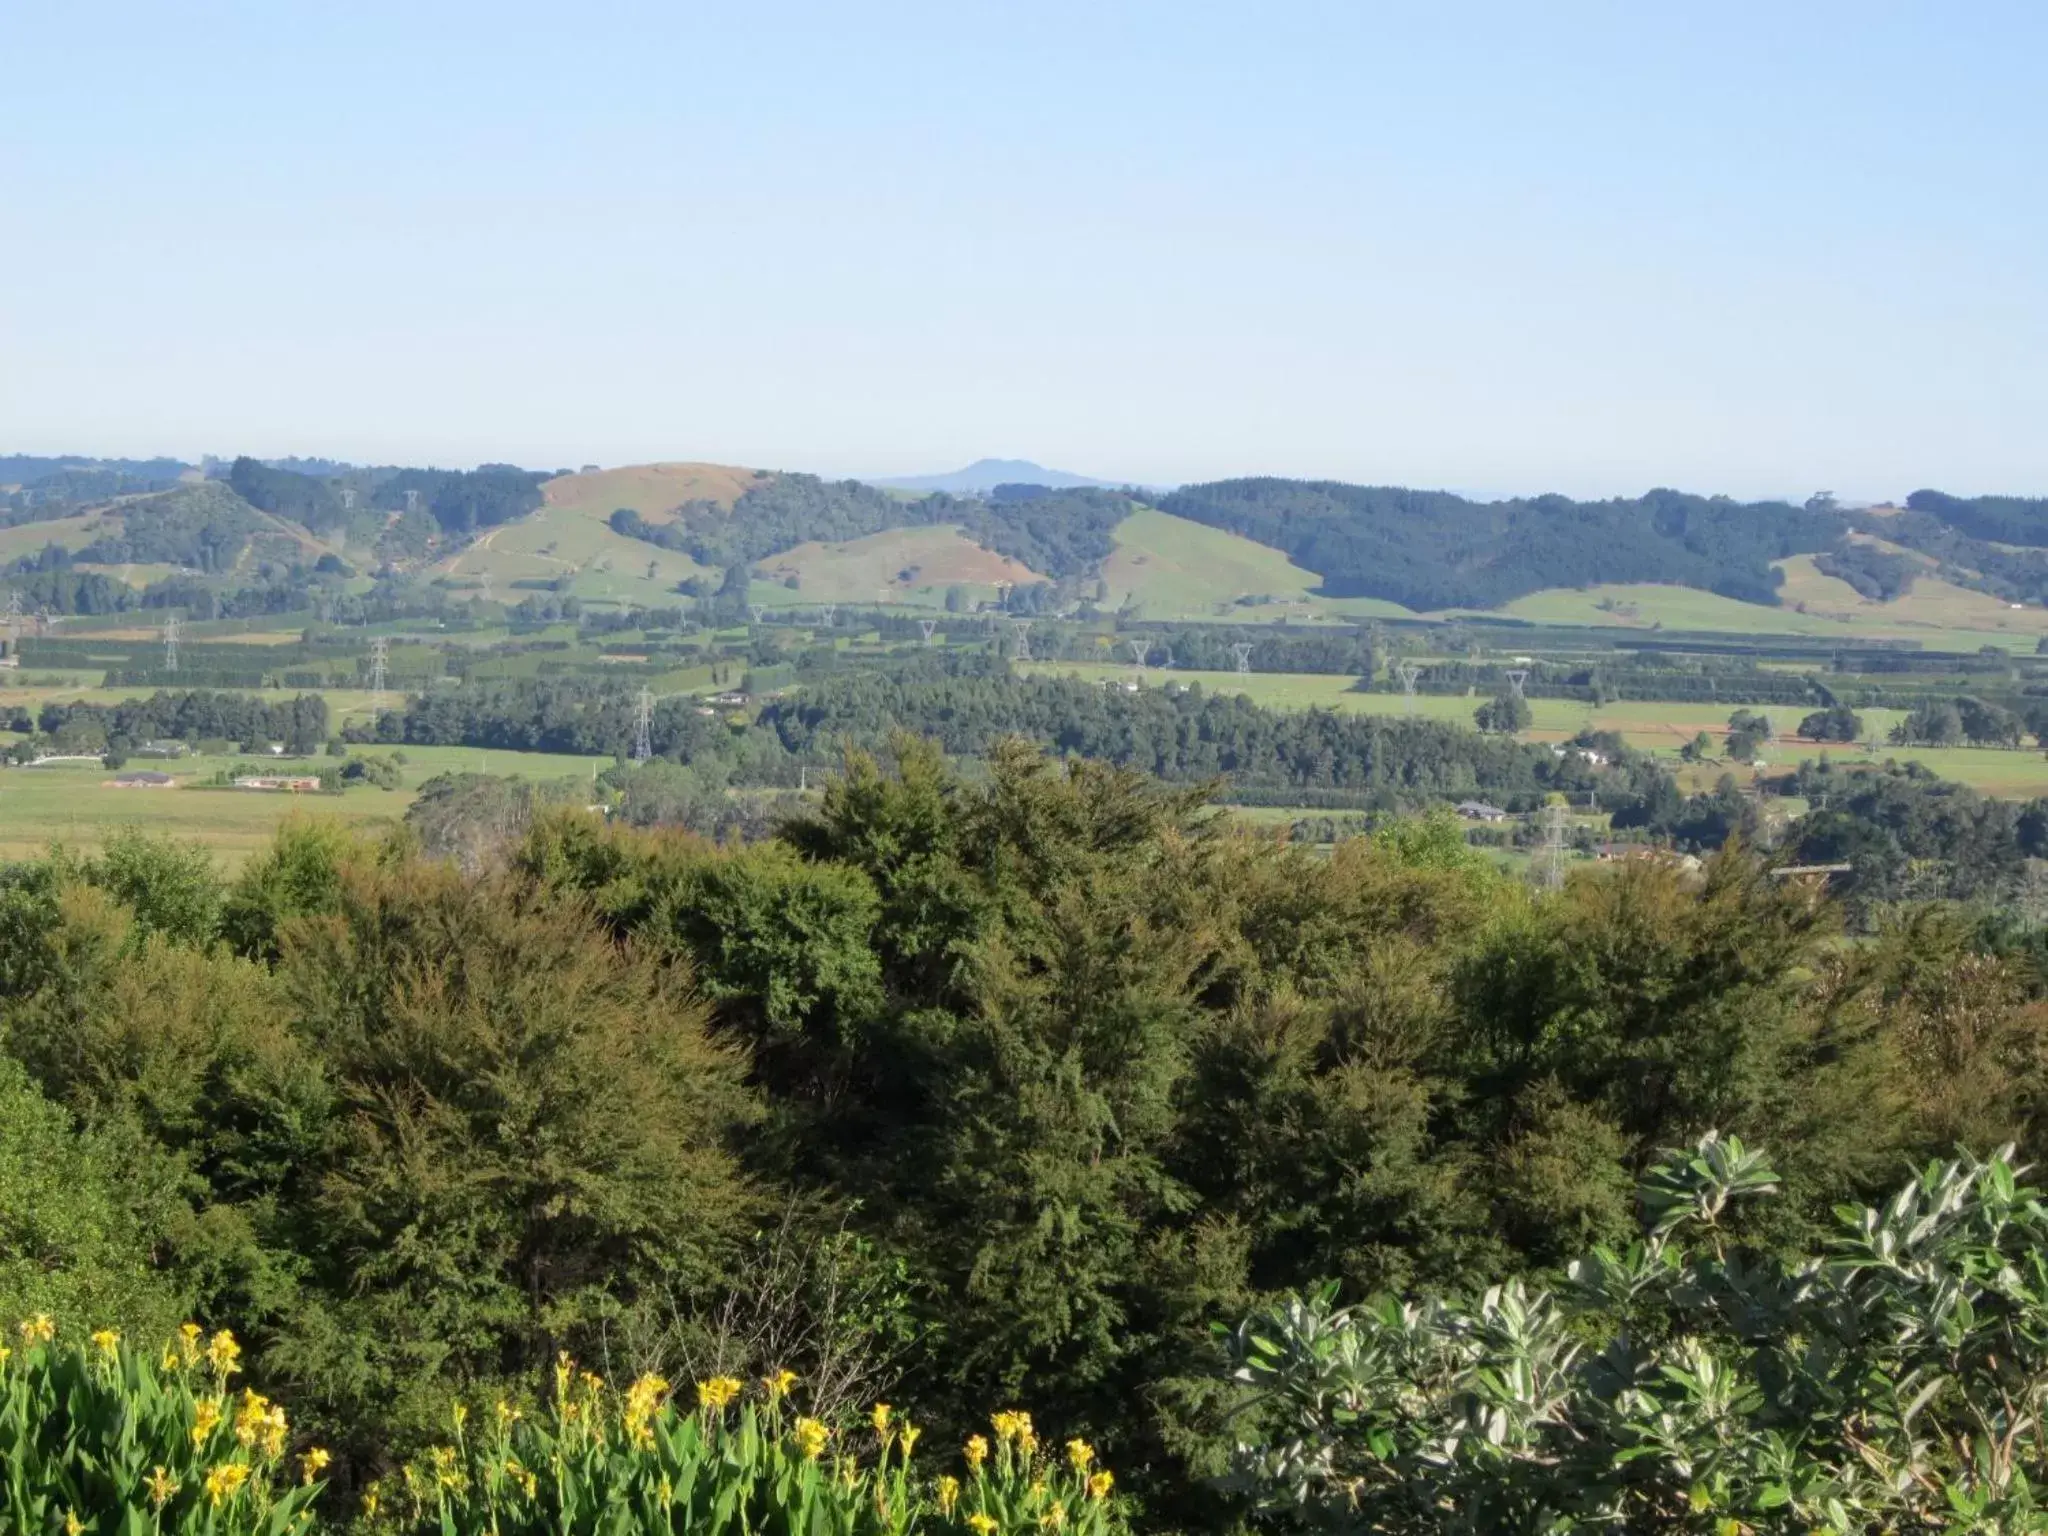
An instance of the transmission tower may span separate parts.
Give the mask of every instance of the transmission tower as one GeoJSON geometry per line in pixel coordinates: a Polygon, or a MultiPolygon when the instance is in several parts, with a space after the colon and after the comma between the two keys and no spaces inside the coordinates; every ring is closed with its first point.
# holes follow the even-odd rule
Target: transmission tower
{"type": "Polygon", "coordinates": [[[834,625],[836,612],[836,604],[821,604],[820,613],[823,627],[829,628],[834,625]]]}
{"type": "Polygon", "coordinates": [[[1402,683],[1405,696],[1404,713],[1411,716],[1415,713],[1416,685],[1423,668],[1417,663],[1405,660],[1396,664],[1396,673],[1402,683]]]}
{"type": "Polygon", "coordinates": [[[12,648],[18,643],[23,620],[23,609],[21,596],[19,590],[10,590],[5,611],[5,619],[8,639],[12,648]]]}
{"type": "Polygon", "coordinates": [[[755,626],[762,625],[765,610],[765,605],[751,603],[750,608],[755,626]]]}
{"type": "Polygon", "coordinates": [[[355,508],[357,499],[356,489],[344,487],[340,493],[344,511],[352,513],[355,508]]]}
{"type": "Polygon", "coordinates": [[[179,619],[175,612],[167,614],[163,627],[163,637],[165,656],[164,666],[167,672],[177,672],[178,665],[179,619]]]}
{"type": "Polygon", "coordinates": [[[648,688],[643,687],[637,696],[635,722],[635,740],[633,750],[633,759],[636,764],[645,764],[651,757],[651,727],[653,696],[648,688]]]}
{"type": "Polygon", "coordinates": [[[1134,669],[1141,678],[1150,649],[1149,643],[1141,639],[1127,640],[1127,646],[1133,657],[1134,669]]]}
{"type": "Polygon", "coordinates": [[[1542,825],[1544,837],[1539,875],[1542,884],[1546,889],[1555,891],[1563,886],[1565,865],[1565,837],[1568,821],[1568,810],[1563,804],[1550,804],[1544,808],[1542,825]]]}
{"type": "Polygon", "coordinates": [[[1238,642],[1233,644],[1231,648],[1235,658],[1237,676],[1250,676],[1249,658],[1254,648],[1251,643],[1238,642]]]}
{"type": "Polygon", "coordinates": [[[418,511],[420,494],[417,489],[407,489],[405,492],[407,511],[410,514],[418,511]]]}
{"type": "Polygon", "coordinates": [[[487,571],[482,573],[481,582],[482,600],[487,603],[493,600],[493,578],[491,573],[487,571]]]}
{"type": "Polygon", "coordinates": [[[385,702],[385,692],[388,663],[389,642],[387,638],[381,636],[372,638],[370,648],[370,682],[372,711],[381,711],[385,702]]]}
{"type": "Polygon", "coordinates": [[[1011,659],[1017,661],[1031,661],[1028,635],[1033,621],[1026,619],[1012,620],[1015,643],[1011,659]]]}
{"type": "Polygon", "coordinates": [[[918,620],[924,641],[928,645],[932,643],[937,624],[935,619],[926,618],[918,620]]]}
{"type": "Polygon", "coordinates": [[[34,616],[35,632],[39,638],[48,634],[52,624],[51,616],[46,605],[39,605],[34,616]]]}
{"type": "Polygon", "coordinates": [[[1504,675],[1516,699],[1525,701],[1524,686],[1529,675],[1528,669],[1514,668],[1505,671],[1504,675]]]}

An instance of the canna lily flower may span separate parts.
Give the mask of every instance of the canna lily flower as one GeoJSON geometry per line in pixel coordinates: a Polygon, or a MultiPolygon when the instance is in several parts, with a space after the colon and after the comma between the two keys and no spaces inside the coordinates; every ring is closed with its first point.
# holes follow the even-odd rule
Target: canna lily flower
{"type": "Polygon", "coordinates": [[[937,1484],[939,1505],[942,1516],[950,1517],[956,1504],[961,1486],[957,1479],[949,1475],[940,1476],[937,1484]]]}
{"type": "Polygon", "coordinates": [[[83,1536],[85,1527],[78,1517],[75,1512],[67,1511],[65,1522],[65,1528],[66,1536],[83,1536]]]}
{"type": "Polygon", "coordinates": [[[906,1420],[897,1434],[902,1454],[906,1459],[910,1456],[923,1432],[922,1428],[906,1420]]]}
{"type": "Polygon", "coordinates": [[[194,1401],[194,1424],[190,1435],[195,1449],[202,1447],[219,1423],[222,1416],[222,1400],[217,1397],[201,1397],[194,1401]]]}
{"type": "Polygon", "coordinates": [[[1092,1474],[1087,1480],[1087,1490],[1090,1497],[1098,1501],[1106,1498],[1112,1489],[1114,1482],[1113,1474],[1105,1469],[1092,1474]]]}
{"type": "Polygon", "coordinates": [[[1006,1442],[1028,1436],[1033,1433],[1032,1421],[1028,1413],[1012,1410],[993,1413],[991,1423],[999,1439],[1006,1442]]]}
{"type": "Polygon", "coordinates": [[[696,1387],[699,1406],[717,1413],[737,1398],[743,1389],[743,1384],[736,1378],[729,1376],[716,1376],[699,1382],[696,1387]]]}
{"type": "Polygon", "coordinates": [[[158,1464],[145,1483],[153,1508],[160,1510],[179,1489],[180,1484],[169,1476],[165,1468],[158,1464]]]}
{"type": "Polygon", "coordinates": [[[330,1453],[326,1449],[314,1446],[299,1456],[303,1484],[310,1485],[315,1479],[328,1465],[331,1459],[330,1453]]]}
{"type": "Polygon", "coordinates": [[[871,1423],[878,1434],[887,1434],[892,1412],[891,1406],[885,1402],[876,1402],[871,1411],[871,1423]]]}
{"type": "Polygon", "coordinates": [[[91,1341],[104,1357],[110,1360],[118,1360],[120,1335],[116,1330],[104,1328],[94,1332],[91,1336],[91,1341]]]}
{"type": "Polygon", "coordinates": [[[207,1347],[207,1359],[218,1377],[224,1382],[230,1376],[239,1371],[240,1347],[231,1331],[223,1329],[214,1334],[207,1347]]]}
{"type": "Polygon", "coordinates": [[[206,1477],[204,1487],[210,1504],[215,1507],[234,1497],[248,1479],[250,1470],[246,1464],[235,1462],[221,1463],[210,1469],[206,1477]]]}
{"type": "Polygon", "coordinates": [[[978,1512],[968,1517],[967,1523],[977,1536],[993,1536],[998,1524],[994,1518],[984,1513],[978,1512]]]}
{"type": "Polygon", "coordinates": [[[186,1366],[196,1365],[201,1357],[200,1341],[203,1336],[203,1331],[196,1323],[188,1322],[180,1326],[178,1333],[177,1346],[186,1366]]]}
{"type": "Polygon", "coordinates": [[[975,1434],[967,1440],[964,1450],[965,1457],[971,1469],[979,1469],[988,1456],[989,1444],[985,1437],[975,1434]]]}
{"type": "Polygon", "coordinates": [[[796,1373],[787,1369],[782,1369],[760,1379],[766,1395],[771,1402],[786,1396],[798,1380],[796,1373]]]}
{"type": "Polygon", "coordinates": [[[830,1431],[820,1420],[808,1417],[799,1417],[796,1421],[793,1432],[797,1447],[806,1460],[815,1461],[820,1457],[829,1439],[830,1431]]]}
{"type": "Polygon", "coordinates": [[[366,1519],[376,1519],[381,1501],[381,1482],[374,1480],[364,1487],[361,1501],[362,1513],[366,1519]]]}
{"type": "Polygon", "coordinates": [[[33,1347],[36,1343],[47,1343],[54,1339],[56,1326],[49,1314],[39,1313],[20,1323],[18,1331],[25,1345],[33,1347]]]}

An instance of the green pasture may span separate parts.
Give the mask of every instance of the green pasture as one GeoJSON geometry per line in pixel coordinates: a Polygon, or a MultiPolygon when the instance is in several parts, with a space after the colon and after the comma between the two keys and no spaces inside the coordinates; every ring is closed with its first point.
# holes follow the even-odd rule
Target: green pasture
{"type": "MultiPolygon", "coordinates": [[[[156,760],[134,759],[121,771],[152,770],[172,773],[180,787],[169,789],[118,789],[107,783],[115,776],[96,763],[0,769],[0,858],[29,858],[56,842],[85,849],[98,846],[114,830],[132,827],[205,845],[232,867],[266,844],[279,824],[292,815],[332,818],[365,829],[396,823],[414,799],[419,785],[441,773],[470,770],[540,780],[590,777],[611,759],[449,747],[405,747],[400,789],[352,788],[339,795],[194,788],[230,764],[256,762],[247,755],[156,760]]],[[[265,771],[314,772],[329,758],[264,760],[265,771]]],[[[371,747],[354,750],[381,755],[394,749],[371,747]]]]}

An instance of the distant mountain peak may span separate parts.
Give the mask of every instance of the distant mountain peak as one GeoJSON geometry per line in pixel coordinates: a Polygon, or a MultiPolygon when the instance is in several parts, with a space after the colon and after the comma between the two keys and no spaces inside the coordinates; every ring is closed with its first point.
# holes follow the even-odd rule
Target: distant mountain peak
{"type": "Polygon", "coordinates": [[[873,479],[870,483],[886,488],[966,494],[984,493],[1004,484],[1030,484],[1059,489],[1104,486],[1112,483],[1062,470],[1049,469],[1034,462],[1020,459],[982,458],[959,470],[947,473],[873,479]]]}

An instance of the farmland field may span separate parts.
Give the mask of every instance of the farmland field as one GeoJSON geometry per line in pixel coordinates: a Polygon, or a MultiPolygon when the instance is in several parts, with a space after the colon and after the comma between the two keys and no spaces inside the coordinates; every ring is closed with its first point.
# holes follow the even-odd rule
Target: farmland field
{"type": "MultiPolygon", "coordinates": [[[[542,780],[591,776],[611,759],[442,747],[406,747],[401,789],[353,788],[340,795],[278,793],[205,788],[119,789],[106,784],[113,774],[95,763],[0,769],[0,859],[37,855],[55,841],[83,849],[100,845],[110,833],[130,827],[203,844],[232,867],[266,844],[280,823],[292,815],[334,818],[367,829],[399,821],[422,783],[440,773],[470,770],[542,780]]],[[[170,761],[132,760],[125,770],[154,769],[171,773],[182,784],[201,782],[228,765],[255,761],[249,757],[192,757],[170,761]]],[[[273,765],[279,772],[311,772],[330,759],[286,759],[273,765]]],[[[358,751],[381,755],[391,749],[369,746],[358,751]]]]}

